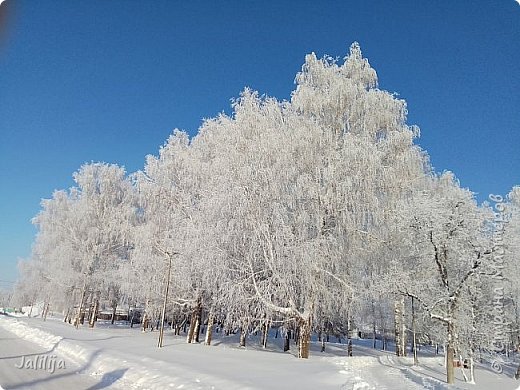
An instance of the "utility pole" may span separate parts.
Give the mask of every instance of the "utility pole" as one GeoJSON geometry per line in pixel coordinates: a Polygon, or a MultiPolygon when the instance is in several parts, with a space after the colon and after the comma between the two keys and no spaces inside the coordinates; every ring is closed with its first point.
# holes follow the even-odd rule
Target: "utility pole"
{"type": "Polygon", "coordinates": [[[166,284],[163,304],[160,327],[158,343],[158,347],[160,348],[163,346],[164,326],[165,316],[167,304],[168,292],[169,294],[170,279],[172,264],[172,257],[180,253],[176,252],[170,253],[166,252],[169,261],[168,268],[166,284]]]}

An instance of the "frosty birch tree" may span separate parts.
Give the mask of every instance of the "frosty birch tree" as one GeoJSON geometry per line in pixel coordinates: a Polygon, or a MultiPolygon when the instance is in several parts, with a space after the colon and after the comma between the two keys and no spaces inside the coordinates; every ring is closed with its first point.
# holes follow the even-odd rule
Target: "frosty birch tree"
{"type": "MultiPolygon", "coordinates": [[[[44,199],[41,203],[42,209],[32,222],[37,227],[38,231],[33,248],[30,261],[39,269],[39,275],[45,280],[49,294],[48,298],[53,300],[53,304],[68,308],[66,319],[71,311],[71,307],[74,303],[74,294],[80,282],[77,258],[70,237],[73,227],[71,221],[71,215],[73,211],[74,198],[76,194],[75,190],[71,190],[70,194],[65,191],[55,191],[51,199],[44,199]]],[[[40,299],[45,300],[45,296],[39,296],[40,299]]]]}
{"type": "Polygon", "coordinates": [[[377,81],[374,72],[362,57],[358,46],[354,44],[342,67],[329,59],[318,60],[310,54],[297,78],[298,85],[290,102],[281,103],[271,98],[260,98],[258,94],[247,89],[235,103],[233,117],[222,116],[205,124],[197,138],[215,146],[212,162],[215,167],[217,200],[223,202],[217,209],[226,210],[228,199],[232,199],[233,209],[228,216],[231,229],[237,229],[233,240],[235,247],[228,255],[244,262],[235,268],[240,273],[235,279],[249,282],[251,291],[265,308],[289,317],[301,328],[301,356],[306,356],[310,331],[320,320],[314,317],[316,309],[325,316],[324,306],[331,310],[330,317],[339,310],[347,310],[346,306],[330,305],[331,296],[323,296],[328,291],[343,291],[344,299],[335,301],[347,303],[352,296],[349,257],[358,257],[367,237],[382,240],[377,234],[383,232],[381,221],[390,219],[386,216],[380,217],[377,208],[382,202],[390,208],[396,197],[387,196],[387,190],[410,186],[412,181],[424,174],[423,157],[419,149],[413,146],[415,130],[405,125],[406,105],[391,95],[375,88],[377,81]]]}
{"type": "Polygon", "coordinates": [[[32,258],[41,262],[42,276],[66,297],[79,291],[76,318],[76,325],[78,325],[87,293],[88,288],[95,284],[101,284],[107,272],[117,266],[118,261],[127,257],[128,242],[126,238],[128,222],[132,212],[131,187],[125,176],[124,170],[114,165],[96,163],[82,166],[78,172],[73,175],[78,187],[71,188],[69,192],[63,191],[55,192],[52,199],[42,201],[42,211],[33,219],[39,230],[32,258]]]}
{"type": "MultiPolygon", "coordinates": [[[[181,305],[187,304],[198,312],[203,289],[200,275],[202,267],[196,256],[196,252],[191,245],[192,235],[196,238],[196,232],[193,227],[193,215],[197,209],[198,196],[196,164],[190,157],[189,140],[186,133],[176,131],[161,149],[158,157],[148,156],[144,171],[137,174],[136,183],[143,213],[143,224],[139,227],[135,236],[136,246],[134,264],[139,270],[138,274],[147,275],[152,278],[145,288],[149,291],[156,291],[155,299],[162,301],[163,318],[166,310],[168,295],[172,296],[172,302],[181,305]],[[163,275],[171,275],[165,281],[160,280],[163,275]],[[155,264],[150,268],[151,258],[155,264]],[[176,288],[169,289],[170,284],[176,288]]],[[[141,295],[148,303],[153,297],[146,293],[141,295]]],[[[196,326],[192,320],[191,327],[196,326]]]]}
{"type": "Polygon", "coordinates": [[[404,215],[412,217],[408,221],[409,231],[415,244],[419,261],[413,271],[432,275],[432,280],[428,282],[414,277],[399,287],[402,292],[417,299],[429,313],[431,318],[444,324],[447,332],[446,342],[447,382],[454,383],[454,369],[453,360],[455,352],[460,349],[458,343],[458,334],[462,321],[462,312],[469,310],[465,297],[468,288],[489,260],[489,243],[485,238],[486,222],[489,215],[486,210],[478,208],[471,192],[460,188],[453,175],[448,172],[437,178],[432,178],[429,190],[417,194],[404,210],[404,215]]]}
{"type": "Polygon", "coordinates": [[[76,320],[76,327],[79,322],[88,289],[94,285],[100,283],[107,270],[116,266],[119,260],[127,258],[127,252],[129,245],[128,237],[130,222],[133,213],[132,194],[132,187],[126,178],[124,169],[114,165],[97,163],[83,165],[73,176],[78,186],[78,194],[75,199],[70,228],[72,234],[65,239],[71,240],[75,253],[80,260],[80,267],[83,280],[76,320]]]}

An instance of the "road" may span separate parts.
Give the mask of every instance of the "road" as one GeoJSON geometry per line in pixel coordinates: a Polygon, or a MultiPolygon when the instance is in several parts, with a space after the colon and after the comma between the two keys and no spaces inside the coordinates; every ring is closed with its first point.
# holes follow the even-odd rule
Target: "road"
{"type": "Polygon", "coordinates": [[[112,389],[116,388],[108,378],[90,376],[77,373],[81,368],[59,357],[51,351],[22,339],[0,327],[0,388],[7,390],[15,389],[38,390],[74,389],[81,390],[112,389]]]}

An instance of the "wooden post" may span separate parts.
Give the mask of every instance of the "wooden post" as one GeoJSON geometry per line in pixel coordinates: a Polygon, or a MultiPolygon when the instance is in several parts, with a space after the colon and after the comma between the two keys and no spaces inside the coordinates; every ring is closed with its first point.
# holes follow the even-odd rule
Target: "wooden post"
{"type": "Polygon", "coordinates": [[[173,254],[168,254],[169,263],[166,283],[165,292],[162,311],[161,316],[160,330],[159,333],[158,346],[160,349],[163,345],[164,327],[165,315],[166,311],[168,294],[169,292],[170,278],[172,263],[172,256],[177,253],[171,253],[173,254]]]}

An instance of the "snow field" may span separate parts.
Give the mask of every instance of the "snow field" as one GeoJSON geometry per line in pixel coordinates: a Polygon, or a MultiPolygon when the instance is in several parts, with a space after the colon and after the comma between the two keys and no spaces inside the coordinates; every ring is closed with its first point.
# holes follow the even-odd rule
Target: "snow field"
{"type": "Polygon", "coordinates": [[[185,338],[165,337],[165,347],[159,350],[155,347],[157,332],[143,334],[139,330],[126,328],[96,329],[81,328],[77,330],[71,326],[51,319],[44,323],[41,319],[23,319],[1,318],[0,325],[20,337],[49,349],[63,357],[67,363],[71,361],[78,365],[79,371],[97,376],[101,376],[109,382],[127,388],[146,389],[287,389],[288,382],[302,389],[350,389],[357,383],[347,371],[339,370],[336,364],[338,358],[316,356],[308,360],[296,359],[293,355],[252,349],[239,349],[223,343],[217,338],[214,347],[208,347],[201,344],[185,344],[185,338]]]}
{"type": "Polygon", "coordinates": [[[205,385],[205,383],[219,383],[224,388],[234,388],[233,384],[221,379],[213,378],[208,375],[190,375],[190,372],[183,369],[184,374],[168,366],[167,363],[148,358],[137,359],[127,356],[123,356],[116,351],[100,350],[85,343],[70,340],[30,326],[19,320],[1,318],[0,325],[19,337],[51,350],[60,355],[68,362],[73,362],[82,368],[81,370],[93,375],[102,376],[107,380],[114,381],[110,374],[119,376],[117,383],[126,387],[141,389],[165,389],[169,388],[188,389],[214,389],[213,385],[205,385]]]}
{"type": "Polygon", "coordinates": [[[200,344],[186,344],[185,337],[172,335],[169,331],[165,336],[165,346],[160,349],[156,347],[158,332],[143,333],[137,328],[131,329],[123,324],[111,326],[107,323],[99,322],[95,330],[86,326],[76,329],[58,319],[50,318],[45,322],[38,318],[24,318],[0,317],[0,326],[22,338],[46,348],[59,355],[69,364],[74,363],[80,372],[92,375],[108,384],[106,388],[147,389],[283,389],[392,390],[515,390],[520,390],[518,383],[509,375],[499,375],[482,365],[476,369],[477,385],[462,383],[461,376],[457,371],[457,384],[448,387],[443,381],[444,377],[443,357],[434,355],[426,346],[421,352],[420,366],[413,366],[411,358],[398,358],[393,353],[371,348],[369,340],[354,340],[354,357],[346,357],[346,344],[327,343],[326,353],[319,353],[320,344],[312,342],[310,359],[298,359],[294,357],[295,349],[291,344],[291,353],[282,353],[278,344],[282,339],[270,338],[268,351],[261,349],[253,335],[249,340],[246,348],[237,348],[237,336],[224,336],[220,333],[215,335],[214,342],[211,347],[200,344]]]}

